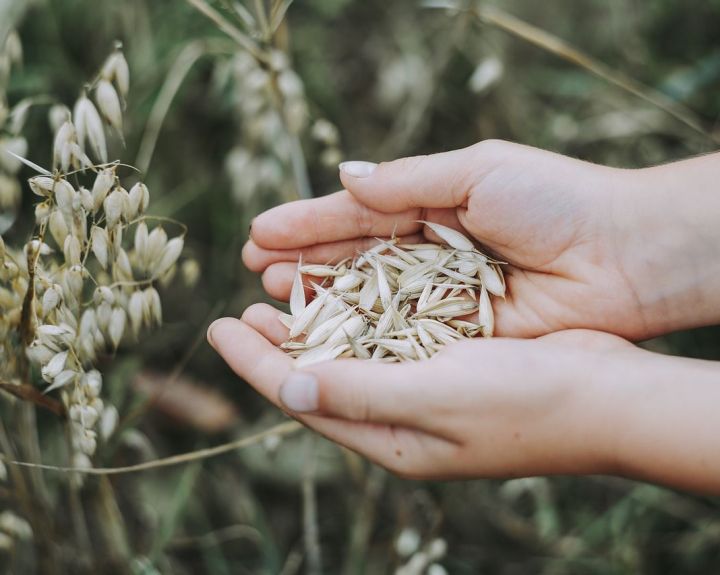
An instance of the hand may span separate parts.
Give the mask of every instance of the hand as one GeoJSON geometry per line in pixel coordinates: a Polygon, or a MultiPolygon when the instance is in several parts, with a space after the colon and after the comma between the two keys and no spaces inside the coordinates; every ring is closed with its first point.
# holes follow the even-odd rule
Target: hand
{"type": "MultiPolygon", "coordinates": [[[[593,434],[585,391],[590,383],[577,381],[580,369],[594,370],[615,354],[633,353],[634,348],[618,337],[583,331],[559,333],[540,340],[468,340],[447,347],[428,361],[394,364],[357,360],[337,360],[293,372],[293,360],[274,346],[288,339],[287,329],[278,321],[278,311],[262,303],[248,308],[242,320],[222,319],[210,330],[210,341],[232,368],[267,398],[328,437],[403,476],[423,478],[501,477],[553,473],[594,473],[609,469],[613,455],[592,448],[587,438],[593,434]]],[[[596,432],[602,422],[595,422],[596,432]]]]}
{"type": "Polygon", "coordinates": [[[275,298],[287,301],[299,253],[306,262],[325,263],[350,256],[374,243],[373,237],[396,234],[408,242],[438,239],[416,220],[430,220],[462,230],[512,264],[508,271],[508,300],[496,302],[496,332],[500,336],[533,337],[569,328],[597,329],[637,340],[676,329],[720,321],[720,260],[715,252],[702,256],[699,248],[720,245],[720,231],[715,243],[708,241],[713,225],[694,226],[704,212],[716,213],[707,201],[677,200],[679,181],[666,173],[685,174],[685,186],[701,187],[691,176],[699,172],[693,161],[646,170],[621,170],[594,165],[536,149],[506,142],[486,141],[466,149],[380,164],[350,162],[340,172],[346,190],[329,196],[286,204],[256,217],[243,256],[248,268],[263,273],[264,288],[275,298]],[[706,236],[688,245],[688,240],[702,233],[706,236]]]}
{"type": "Polygon", "coordinates": [[[496,338],[469,340],[450,345],[429,360],[396,364],[344,359],[316,365],[294,372],[292,359],[276,347],[289,335],[278,319],[278,311],[262,303],[248,308],[242,320],[222,319],[211,326],[208,339],[233,370],[264,396],[328,438],[363,455],[403,477],[428,479],[569,474],[616,473],[709,492],[720,492],[720,462],[716,455],[716,437],[720,429],[714,406],[719,404],[718,367],[712,363],[669,358],[638,349],[616,336],[581,330],[557,333],[534,340],[496,338]],[[687,381],[679,403],[677,381],[687,381]]]}

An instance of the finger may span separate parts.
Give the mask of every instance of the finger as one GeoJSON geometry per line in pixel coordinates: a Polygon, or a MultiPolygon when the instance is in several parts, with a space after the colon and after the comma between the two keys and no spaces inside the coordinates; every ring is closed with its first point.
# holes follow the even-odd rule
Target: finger
{"type": "Polygon", "coordinates": [[[262,275],[262,283],[265,290],[271,297],[279,301],[285,302],[289,301],[291,291],[297,267],[297,263],[283,262],[279,262],[269,266],[262,275]]]}
{"type": "Polygon", "coordinates": [[[415,208],[452,208],[464,205],[472,187],[478,161],[477,147],[472,147],[432,155],[404,158],[375,165],[365,162],[345,162],[340,165],[340,177],[347,190],[363,204],[372,209],[388,213],[400,213],[415,208]]]}
{"type": "Polygon", "coordinates": [[[279,349],[249,325],[243,321],[231,318],[223,318],[213,323],[208,330],[208,340],[235,373],[250,384],[271,401],[277,405],[280,386],[292,369],[293,362],[292,358],[279,349]]]}
{"type": "MultiPolygon", "coordinates": [[[[304,263],[334,264],[346,258],[351,257],[376,245],[378,241],[373,237],[363,237],[311,246],[306,248],[296,249],[266,249],[259,246],[251,239],[244,246],[242,255],[244,263],[251,271],[262,272],[270,265],[279,262],[297,262],[301,254],[304,263]]],[[[420,241],[422,236],[417,234],[397,238],[400,243],[416,243],[420,241]]]]}
{"type": "MultiPolygon", "coordinates": [[[[387,426],[322,417],[315,415],[299,415],[298,419],[330,439],[366,456],[396,472],[405,474],[420,473],[427,467],[427,457],[446,456],[455,445],[442,439],[404,429],[392,429],[387,426]]],[[[274,346],[271,342],[245,322],[231,318],[224,318],[213,323],[208,332],[208,339],[234,372],[249,383],[260,393],[275,404],[280,405],[279,393],[280,387],[292,369],[292,359],[274,346]]]]}
{"type": "Polygon", "coordinates": [[[282,249],[299,248],[319,244],[371,236],[407,235],[417,232],[421,226],[415,221],[420,219],[420,210],[398,210],[393,214],[383,213],[370,208],[356,199],[352,194],[344,190],[324,197],[287,203],[260,214],[252,222],[251,237],[257,245],[266,249],[282,249]]]}
{"type": "Polygon", "coordinates": [[[242,321],[254,329],[274,345],[278,346],[289,339],[289,331],[287,327],[281,323],[279,318],[282,312],[267,304],[260,303],[252,305],[246,309],[242,316],[242,321]]]}
{"type": "Polygon", "coordinates": [[[361,422],[387,424],[415,429],[429,429],[432,424],[432,406],[427,404],[425,390],[428,373],[427,365],[414,362],[391,364],[351,359],[340,359],[306,367],[302,370],[290,373],[280,392],[280,398],[284,406],[291,411],[299,413],[309,413],[361,422]]]}

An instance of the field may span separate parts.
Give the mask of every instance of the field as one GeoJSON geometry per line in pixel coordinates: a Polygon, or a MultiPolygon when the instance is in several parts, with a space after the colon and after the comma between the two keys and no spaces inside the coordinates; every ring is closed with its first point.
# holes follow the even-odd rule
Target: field
{"type": "MultiPolygon", "coordinates": [[[[67,471],[0,466],[0,573],[344,574],[703,575],[720,572],[720,500],[609,477],[420,482],[399,479],[309,432],[300,431],[235,376],[205,342],[207,325],[222,315],[239,316],[250,303],[269,300],[257,276],[243,267],[240,254],[252,217],[275,204],[338,190],[337,164],[345,159],[378,161],[463,147],[487,138],[502,138],[548,149],[594,162],[631,168],[652,165],[715,150],[720,139],[720,54],[718,30],[720,1],[621,0],[458,2],[347,0],[0,0],[0,39],[16,27],[22,47],[22,64],[13,65],[6,87],[9,106],[33,97],[22,132],[28,143],[27,158],[45,167],[51,163],[54,145],[47,114],[57,102],[70,108],[120,40],[130,69],[130,89],[123,115],[125,141],[109,138],[110,154],[139,169],[153,195],[148,214],[187,225],[182,263],[173,279],[158,284],[163,307],[163,325],[121,344],[116,354],[103,354],[96,363],[104,378],[103,399],[118,409],[119,423],[92,458],[99,473],[83,478],[67,471]],[[245,439],[219,455],[204,450],[245,439]],[[187,453],[170,466],[152,463],[187,453]]],[[[70,465],[64,423],[54,414],[0,391],[0,451],[7,457],[64,467],[70,465]]],[[[664,353],[720,360],[720,330],[708,327],[642,343],[664,353]]],[[[24,180],[35,174],[22,166],[22,203],[0,204],[0,224],[6,245],[23,246],[32,230],[35,199],[24,180]]]]}

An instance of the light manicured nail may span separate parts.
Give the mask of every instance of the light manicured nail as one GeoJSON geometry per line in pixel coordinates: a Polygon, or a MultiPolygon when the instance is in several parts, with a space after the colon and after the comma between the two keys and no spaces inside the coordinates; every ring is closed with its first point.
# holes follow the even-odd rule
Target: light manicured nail
{"type": "Polygon", "coordinates": [[[365,178],[371,175],[376,169],[378,164],[372,162],[360,161],[347,161],[349,162],[344,162],[339,165],[340,170],[351,177],[360,178],[365,178]]]}
{"type": "Polygon", "coordinates": [[[317,411],[318,407],[318,386],[317,379],[312,374],[301,372],[292,372],[287,378],[280,390],[280,399],[284,406],[291,411],[299,413],[312,412],[317,411]]]}
{"type": "Polygon", "coordinates": [[[222,319],[215,320],[208,328],[206,336],[208,341],[213,348],[217,348],[216,347],[213,337],[213,331],[215,326],[225,318],[220,318],[222,319]]]}

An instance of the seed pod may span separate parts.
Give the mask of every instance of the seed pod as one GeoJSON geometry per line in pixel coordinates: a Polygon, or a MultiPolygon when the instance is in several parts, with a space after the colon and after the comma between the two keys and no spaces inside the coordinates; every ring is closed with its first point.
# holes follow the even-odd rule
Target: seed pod
{"type": "Polygon", "coordinates": [[[131,296],[128,307],[128,314],[130,318],[131,326],[135,336],[138,337],[143,324],[144,314],[144,296],[142,291],[135,291],[131,296]]]}
{"type": "Polygon", "coordinates": [[[71,295],[78,299],[80,298],[83,288],[83,283],[84,268],[80,265],[72,265],[72,267],[66,271],[64,275],[65,285],[68,290],[64,290],[64,295],[71,295]]]}
{"type": "Polygon", "coordinates": [[[85,142],[88,141],[95,157],[105,164],[108,160],[107,145],[101,117],[92,101],[84,94],[77,101],[74,108],[73,117],[76,129],[78,143],[84,150],[85,142]]]}
{"type": "Polygon", "coordinates": [[[92,336],[96,328],[97,330],[97,320],[95,310],[92,308],[88,308],[83,311],[81,317],[79,327],[79,337],[83,338],[88,336],[92,336]]]}
{"type": "Polygon", "coordinates": [[[91,194],[93,198],[93,213],[96,213],[102,206],[115,181],[115,177],[112,171],[108,169],[100,171],[95,179],[91,194]]]}
{"type": "Polygon", "coordinates": [[[119,49],[108,57],[103,66],[101,72],[102,78],[110,82],[114,82],[123,98],[127,97],[129,90],[130,77],[128,64],[121,50],[119,49]]]}
{"type": "Polygon", "coordinates": [[[76,141],[76,131],[75,127],[70,121],[66,121],[58,131],[54,139],[53,150],[53,168],[60,169],[64,172],[69,172],[71,160],[70,144],[76,141]]]}
{"type": "Polygon", "coordinates": [[[53,253],[52,248],[45,243],[38,240],[32,240],[25,245],[25,250],[27,254],[35,254],[39,253],[42,257],[53,253]]]}
{"type": "Polygon", "coordinates": [[[170,240],[163,251],[162,256],[157,264],[157,276],[161,276],[171,268],[177,261],[182,251],[184,245],[184,241],[182,237],[177,237],[170,240]]]}
{"type": "Polygon", "coordinates": [[[122,135],[122,109],[118,95],[111,83],[106,80],[101,79],[96,86],[95,97],[99,109],[105,119],[116,131],[120,135],[122,135]]]}
{"type": "Polygon", "coordinates": [[[103,269],[107,269],[108,259],[108,250],[109,238],[106,230],[97,226],[93,226],[90,237],[92,251],[98,261],[103,269]]]}
{"type": "Polygon", "coordinates": [[[69,145],[71,157],[71,160],[73,167],[78,168],[84,171],[93,168],[93,163],[88,156],[84,151],[78,144],[73,142],[69,145]]]}
{"type": "Polygon", "coordinates": [[[52,385],[45,389],[46,394],[50,392],[64,387],[72,383],[74,383],[78,375],[78,373],[74,370],[69,369],[63,371],[58,375],[54,379],[52,385]]]}
{"type": "Polygon", "coordinates": [[[85,392],[88,397],[95,398],[99,396],[102,388],[102,376],[100,372],[96,370],[92,370],[83,375],[82,382],[83,391],[85,392]]]}
{"type": "Polygon", "coordinates": [[[79,265],[81,262],[81,246],[76,236],[68,235],[65,240],[63,248],[63,251],[66,263],[72,265],[79,265]]]}
{"type": "MultiPolygon", "coordinates": [[[[17,156],[26,157],[28,150],[27,140],[22,137],[2,137],[0,140],[0,150],[11,152],[17,156]]],[[[0,171],[5,171],[12,175],[16,174],[22,167],[22,162],[8,153],[2,153],[0,156],[0,171]]],[[[0,117],[0,125],[3,123],[0,117]]]]}
{"type": "Polygon", "coordinates": [[[59,290],[53,287],[49,287],[45,292],[42,299],[42,304],[43,316],[46,316],[52,311],[56,308],[59,303],[61,298],[61,294],[59,290]]]}
{"type": "Polygon", "coordinates": [[[97,322],[99,329],[104,332],[108,332],[112,315],[113,308],[108,302],[104,301],[97,306],[96,311],[97,322]]]}
{"type": "Polygon", "coordinates": [[[63,351],[53,356],[51,360],[41,369],[41,374],[44,380],[50,382],[60,374],[65,368],[69,351],[63,351]]]}
{"type": "Polygon", "coordinates": [[[150,315],[154,323],[158,326],[162,324],[162,309],[160,296],[155,288],[150,287],[145,289],[143,293],[145,306],[150,310],[150,315]]]}
{"type": "Polygon", "coordinates": [[[63,179],[56,181],[54,186],[55,202],[60,210],[67,214],[71,214],[74,208],[74,202],[77,194],[71,184],[63,179]]]}
{"type": "Polygon", "coordinates": [[[113,309],[108,330],[108,334],[115,350],[119,345],[125,331],[126,321],[127,316],[125,310],[119,307],[113,309]]]}
{"type": "Polygon", "coordinates": [[[300,271],[302,274],[320,278],[343,276],[347,271],[343,269],[336,269],[335,267],[327,265],[318,265],[310,264],[308,265],[304,265],[300,267],[300,271]]]}
{"type": "Polygon", "coordinates": [[[295,368],[301,368],[316,363],[334,360],[351,347],[347,343],[333,347],[329,346],[319,346],[301,355],[295,362],[295,368]]]}
{"type": "Polygon", "coordinates": [[[122,216],[125,221],[128,222],[133,220],[137,214],[133,209],[129,194],[127,190],[120,186],[118,186],[114,193],[120,194],[122,201],[122,216]]]}
{"type": "Polygon", "coordinates": [[[302,256],[300,256],[291,290],[290,301],[289,301],[291,313],[295,318],[299,317],[306,306],[306,301],[304,288],[302,282],[301,267],[302,269],[302,256]]]}
{"type": "Polygon", "coordinates": [[[51,106],[48,112],[48,121],[53,133],[57,133],[65,122],[71,121],[71,111],[64,105],[60,104],[56,104],[51,106]]]}
{"type": "Polygon", "coordinates": [[[48,363],[55,356],[57,352],[52,350],[47,346],[35,340],[27,349],[26,352],[27,357],[34,363],[38,365],[43,365],[48,363]]]}
{"type": "Polygon", "coordinates": [[[505,286],[499,275],[495,269],[486,263],[480,263],[478,266],[478,274],[483,284],[488,292],[499,297],[504,297],[505,293],[505,286]]]}
{"type": "Polygon", "coordinates": [[[102,411],[99,427],[101,436],[105,441],[113,434],[117,427],[119,420],[119,415],[117,410],[114,406],[110,405],[102,411]]]}
{"type": "Polygon", "coordinates": [[[116,189],[106,197],[103,205],[106,217],[108,230],[112,230],[121,220],[123,213],[123,196],[116,189]]]}
{"type": "Polygon", "coordinates": [[[390,308],[392,301],[392,296],[389,284],[383,267],[377,258],[375,261],[375,271],[377,275],[377,283],[379,295],[384,309],[390,308]]]}
{"type": "Polygon", "coordinates": [[[144,184],[142,188],[143,196],[141,206],[140,213],[144,213],[147,211],[149,204],[150,200],[150,196],[149,189],[144,184]]]}
{"type": "Polygon", "coordinates": [[[198,262],[194,259],[187,259],[182,263],[181,272],[185,285],[191,288],[194,287],[199,279],[201,270],[198,262]]]}
{"type": "Polygon", "coordinates": [[[489,295],[487,290],[484,285],[481,290],[479,301],[479,323],[481,326],[481,332],[484,337],[491,337],[494,332],[494,315],[489,295]]]}
{"type": "Polygon", "coordinates": [[[333,289],[337,292],[345,292],[350,291],[361,285],[363,281],[363,279],[361,275],[351,270],[348,274],[336,277],[333,283],[333,289]]]}
{"type": "Polygon", "coordinates": [[[59,325],[45,324],[39,326],[37,329],[37,334],[42,338],[46,338],[49,340],[53,340],[62,341],[67,335],[74,335],[72,331],[66,325],[59,325]]]}
{"type": "Polygon", "coordinates": [[[118,281],[132,281],[133,277],[131,265],[127,254],[125,250],[121,248],[118,252],[113,267],[113,271],[118,281]]]}
{"type": "Polygon", "coordinates": [[[100,286],[96,288],[93,296],[94,302],[98,305],[103,302],[105,302],[111,305],[114,305],[116,300],[114,292],[109,287],[105,286],[100,286]]]}
{"type": "Polygon", "coordinates": [[[376,275],[373,275],[370,279],[365,282],[360,292],[360,296],[359,307],[367,312],[372,309],[376,302],[379,294],[378,279],[376,275]]]}
{"type": "Polygon", "coordinates": [[[149,236],[146,223],[143,221],[138,224],[135,231],[134,243],[134,247],[139,265],[143,270],[147,268],[147,256],[149,236]]]}
{"type": "Polygon", "coordinates": [[[85,455],[90,456],[95,453],[97,447],[97,443],[95,433],[89,430],[86,430],[84,435],[81,436],[79,442],[79,448],[85,455]]]}
{"type": "Polygon", "coordinates": [[[122,248],[123,232],[123,227],[116,227],[115,229],[110,231],[109,235],[111,242],[113,251],[117,253],[122,248]]]}
{"type": "Polygon", "coordinates": [[[432,222],[424,221],[421,220],[417,222],[427,226],[444,241],[449,245],[454,248],[461,251],[472,251],[475,249],[474,245],[466,236],[455,230],[446,226],[432,222]]]}
{"type": "Polygon", "coordinates": [[[329,296],[328,292],[325,293],[317,297],[307,305],[299,317],[296,318],[290,331],[289,337],[292,338],[296,337],[305,331],[305,330],[316,317],[325,304],[329,296]]]}
{"type": "Polygon", "coordinates": [[[151,231],[148,237],[146,259],[147,266],[153,265],[160,260],[167,243],[167,235],[163,228],[158,226],[151,231]]]}
{"type": "Polygon", "coordinates": [[[29,179],[29,184],[32,192],[41,197],[50,197],[54,189],[55,181],[52,177],[46,176],[36,176],[29,179]]]}
{"type": "Polygon", "coordinates": [[[94,201],[91,193],[88,189],[84,187],[80,187],[78,191],[78,195],[82,208],[87,212],[92,212],[94,208],[94,201]]]}
{"type": "Polygon", "coordinates": [[[354,315],[346,320],[331,334],[326,343],[329,345],[337,345],[345,342],[349,340],[355,341],[355,339],[361,336],[366,326],[364,320],[359,315],[354,315]]]}
{"type": "Polygon", "coordinates": [[[69,230],[64,215],[58,210],[53,210],[50,214],[48,222],[49,229],[52,236],[58,246],[64,246],[65,239],[68,237],[69,230]]]}
{"type": "Polygon", "coordinates": [[[144,212],[146,207],[144,200],[147,194],[147,189],[144,183],[138,181],[131,189],[129,193],[131,210],[135,214],[133,217],[144,212]]]}
{"type": "Polygon", "coordinates": [[[309,333],[305,343],[309,347],[313,347],[325,343],[332,334],[342,326],[352,313],[351,308],[329,319],[321,325],[314,329],[309,333]]]}

